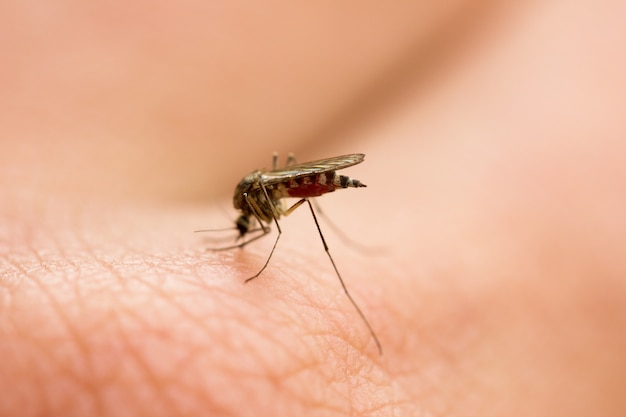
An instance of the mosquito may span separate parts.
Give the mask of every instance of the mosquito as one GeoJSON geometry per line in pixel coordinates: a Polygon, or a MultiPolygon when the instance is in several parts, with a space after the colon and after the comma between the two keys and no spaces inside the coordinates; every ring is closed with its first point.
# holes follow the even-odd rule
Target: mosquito
{"type": "Polygon", "coordinates": [[[354,188],[367,187],[362,182],[344,175],[338,175],[336,171],[361,163],[364,159],[364,154],[356,153],[303,163],[297,163],[292,153],[288,156],[285,168],[278,168],[278,154],[273,154],[273,167],[271,171],[255,170],[243,178],[235,189],[233,201],[234,207],[241,212],[234,224],[239,233],[238,239],[241,243],[221,248],[213,249],[220,251],[243,247],[269,234],[271,230],[270,225],[274,223],[278,232],[270,253],[264,264],[257,273],[245,280],[246,283],[256,278],[266,269],[276,248],[282,232],[278,219],[282,216],[287,216],[306,202],[310,210],[325,251],[329,258],[346,296],[354,307],[372,336],[379,352],[382,356],[382,347],[371,325],[349,292],[331,254],[321,229],[314,209],[310,199],[343,188],[354,188]],[[283,198],[300,198],[296,203],[285,209],[283,198]],[[259,233],[245,240],[245,235],[259,233]],[[255,227],[255,220],[259,226],[255,227]]]}

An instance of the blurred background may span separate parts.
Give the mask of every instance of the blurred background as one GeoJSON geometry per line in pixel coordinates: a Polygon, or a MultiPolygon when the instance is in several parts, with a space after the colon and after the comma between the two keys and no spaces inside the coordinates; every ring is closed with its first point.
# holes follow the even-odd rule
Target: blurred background
{"type": "Polygon", "coordinates": [[[485,0],[449,0],[438,2],[399,1],[389,4],[350,1],[338,3],[295,4],[283,0],[259,3],[186,1],[175,3],[156,3],[142,0],[105,2],[64,0],[56,2],[11,2],[0,5],[0,47],[2,63],[0,67],[0,111],[1,165],[6,183],[19,181],[41,189],[133,198],[202,200],[231,191],[241,175],[253,169],[269,166],[272,152],[298,152],[300,161],[365,150],[348,144],[350,130],[370,120],[417,79],[425,89],[446,67],[446,62],[483,28],[503,19],[500,2],[485,0]]]}
{"type": "MultiPolygon", "coordinates": [[[[7,274],[20,284],[29,271],[42,274],[62,298],[61,306],[76,306],[78,322],[84,322],[82,294],[70,278],[66,288],[55,284],[67,275],[84,285],[102,281],[88,300],[100,304],[111,280],[127,289],[109,265],[119,265],[119,270],[160,271],[178,285],[205,268],[217,267],[218,285],[232,284],[232,258],[211,260],[193,229],[231,226],[233,217],[229,204],[235,184],[250,170],[270,166],[272,152],[295,152],[300,162],[353,152],[366,153],[366,162],[344,172],[368,184],[367,189],[344,191],[322,201],[325,210],[353,240],[391,248],[379,257],[350,254],[344,245],[333,245],[333,256],[355,272],[346,272],[358,300],[363,300],[386,350],[383,369],[392,387],[401,387],[441,415],[468,415],[465,405],[489,408],[496,415],[623,415],[626,305],[624,191],[626,187],[626,50],[623,1],[511,2],[482,0],[317,2],[309,4],[275,0],[261,2],[187,0],[182,2],[41,0],[0,3],[0,236],[7,274]],[[222,218],[206,208],[217,201],[222,218]],[[89,200],[109,203],[80,205],[89,200]]],[[[283,258],[303,265],[288,272],[318,272],[308,248],[320,246],[306,209],[289,218],[309,222],[280,241],[283,258]]],[[[40,297],[26,298],[32,311],[45,316],[40,297]]],[[[27,321],[14,327],[20,334],[45,328],[27,321]]],[[[172,326],[160,321],[167,330],[179,328],[176,307],[172,326]]],[[[30,391],[24,390],[24,404],[32,402],[30,391]]],[[[195,306],[206,307],[204,293],[195,306]]],[[[361,398],[348,386],[348,397],[361,398]]],[[[158,365],[176,363],[157,358],[158,365]]],[[[139,292],[151,301],[153,292],[139,292]]],[[[62,357],[74,364],[72,353],[62,357]]]]}

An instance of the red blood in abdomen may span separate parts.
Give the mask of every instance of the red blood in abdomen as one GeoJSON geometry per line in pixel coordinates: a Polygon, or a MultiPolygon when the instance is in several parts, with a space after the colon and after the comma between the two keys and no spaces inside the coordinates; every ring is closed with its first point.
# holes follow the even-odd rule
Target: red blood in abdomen
{"type": "Polygon", "coordinates": [[[299,187],[289,188],[286,190],[289,197],[302,198],[314,197],[319,196],[325,193],[331,192],[335,190],[335,186],[331,183],[332,184],[323,184],[313,183],[311,184],[306,184],[297,186],[299,187]]]}

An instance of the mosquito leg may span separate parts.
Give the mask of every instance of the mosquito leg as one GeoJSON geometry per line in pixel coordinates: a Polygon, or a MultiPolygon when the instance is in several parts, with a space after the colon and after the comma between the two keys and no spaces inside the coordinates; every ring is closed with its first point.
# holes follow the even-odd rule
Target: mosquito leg
{"type": "MultiPolygon", "coordinates": [[[[277,245],[279,239],[282,233],[282,232],[275,215],[274,220],[277,226],[278,234],[271,251],[265,263],[261,269],[253,276],[245,280],[246,283],[259,276],[265,269],[269,263],[277,245]]],[[[287,216],[294,210],[306,201],[306,199],[301,199],[287,210],[283,215],[287,216]]],[[[238,245],[234,247],[243,247],[243,245],[249,243],[262,237],[269,233],[269,226],[266,231],[264,228],[264,234],[257,236],[241,245],[238,245]]]]}
{"type": "MultiPolygon", "coordinates": [[[[277,220],[280,214],[277,211],[276,207],[272,204],[270,204],[272,217],[277,228],[278,234],[272,248],[270,253],[267,259],[262,267],[256,274],[245,280],[245,283],[247,283],[260,275],[266,268],[269,263],[272,256],[276,248],[278,242],[282,233],[281,227],[277,220]]],[[[246,200],[251,208],[252,206],[252,211],[257,220],[263,226],[260,218],[256,211],[260,210],[257,204],[246,195],[245,196],[246,200]]],[[[261,182],[261,187],[267,201],[272,202],[268,194],[267,190],[261,182]]],[[[269,233],[269,226],[267,229],[269,233]]]]}
{"type": "Polygon", "coordinates": [[[379,255],[387,251],[387,248],[380,246],[372,246],[365,244],[353,239],[338,226],[323,210],[318,202],[314,200],[312,203],[317,213],[323,220],[343,242],[348,248],[370,255],[379,255]]]}
{"type": "Polygon", "coordinates": [[[262,231],[262,234],[253,237],[241,243],[229,246],[216,248],[208,248],[207,250],[215,252],[230,250],[237,248],[242,248],[250,243],[251,243],[265,236],[270,233],[271,229],[267,228],[266,229],[258,228],[260,229],[255,229],[255,233],[257,231],[262,231]]]}
{"type": "MultiPolygon", "coordinates": [[[[243,282],[247,283],[252,280],[256,278],[265,270],[268,265],[271,258],[274,252],[280,237],[282,233],[279,230],[278,234],[268,257],[264,264],[257,273],[250,277],[243,282]]],[[[265,235],[260,235],[262,236],[257,236],[260,237],[265,235]]]]}
{"type": "Polygon", "coordinates": [[[305,202],[308,201],[307,199],[303,198],[294,204],[283,213],[284,216],[288,216],[289,215],[296,209],[305,202]]]}
{"type": "Polygon", "coordinates": [[[360,316],[364,323],[368,329],[371,335],[374,340],[377,347],[380,355],[382,355],[382,347],[374,331],[369,322],[366,318],[364,314],[351,296],[347,288],[329,251],[329,248],[322,233],[319,223],[311,202],[307,199],[303,199],[308,203],[311,212],[316,226],[323,244],[325,252],[326,252],[331,262],[341,284],[346,295],[360,316]]]}
{"type": "Polygon", "coordinates": [[[274,152],[272,158],[272,162],[273,170],[276,170],[278,167],[278,153],[276,152],[274,152]]]}
{"type": "Polygon", "coordinates": [[[293,153],[289,153],[287,157],[286,164],[287,168],[288,167],[292,165],[297,163],[297,161],[294,154],[293,153]]]}

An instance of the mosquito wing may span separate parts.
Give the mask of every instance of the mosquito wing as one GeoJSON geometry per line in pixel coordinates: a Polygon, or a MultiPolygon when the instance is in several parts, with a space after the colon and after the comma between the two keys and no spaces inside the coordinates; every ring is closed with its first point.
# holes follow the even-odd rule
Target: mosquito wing
{"type": "Polygon", "coordinates": [[[349,167],[360,163],[364,160],[365,154],[351,154],[292,165],[287,167],[262,173],[261,177],[263,182],[268,185],[279,183],[284,181],[325,172],[334,171],[349,167]]]}

